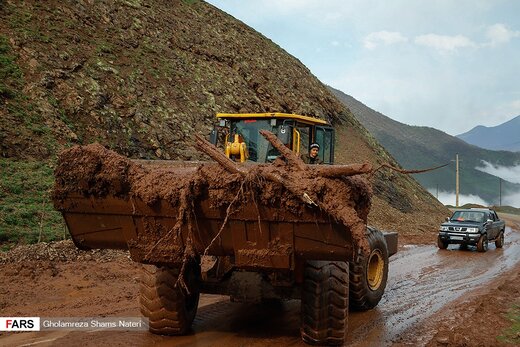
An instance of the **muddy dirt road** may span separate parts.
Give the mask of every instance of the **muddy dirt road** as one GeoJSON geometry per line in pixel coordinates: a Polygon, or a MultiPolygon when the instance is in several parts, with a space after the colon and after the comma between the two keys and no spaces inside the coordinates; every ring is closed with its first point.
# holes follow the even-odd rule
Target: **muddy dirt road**
{"type": "MultiPolygon", "coordinates": [[[[426,345],[438,330],[430,327],[422,328],[420,334],[416,334],[419,328],[455,305],[469,295],[511,272],[517,273],[520,268],[520,232],[509,227],[506,231],[506,243],[503,249],[497,249],[492,245],[487,253],[478,253],[474,248],[459,250],[457,246],[450,246],[448,250],[440,250],[432,245],[414,245],[406,246],[391,258],[389,278],[386,293],[377,308],[367,312],[350,314],[349,331],[349,343],[354,346],[415,345],[426,345]]],[[[106,262],[91,261],[54,263],[34,262],[29,264],[7,263],[2,265],[0,281],[5,284],[0,291],[0,305],[2,316],[81,317],[115,316],[120,317],[139,316],[137,300],[137,279],[140,267],[123,256],[106,262]]],[[[34,333],[0,334],[0,346],[15,346],[80,345],[85,346],[115,345],[156,346],[243,346],[304,345],[299,338],[299,301],[292,301],[264,306],[229,302],[227,297],[203,294],[193,329],[193,335],[178,337],[160,337],[143,332],[69,331],[55,331],[34,333]]]]}

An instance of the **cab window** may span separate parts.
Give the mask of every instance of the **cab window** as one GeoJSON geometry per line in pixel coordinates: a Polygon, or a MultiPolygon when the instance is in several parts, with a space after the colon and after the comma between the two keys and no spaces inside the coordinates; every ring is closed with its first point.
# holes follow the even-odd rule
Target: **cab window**
{"type": "MultiPolygon", "coordinates": [[[[304,125],[298,124],[295,128],[298,133],[300,137],[299,142],[299,153],[302,154],[308,153],[309,151],[310,146],[311,142],[311,138],[310,127],[306,125],[304,125]]],[[[296,136],[293,141],[297,141],[296,136]]]]}
{"type": "Polygon", "coordinates": [[[333,129],[329,127],[316,127],[315,142],[320,145],[319,157],[322,159],[325,164],[332,164],[334,160],[334,136],[333,129]]]}

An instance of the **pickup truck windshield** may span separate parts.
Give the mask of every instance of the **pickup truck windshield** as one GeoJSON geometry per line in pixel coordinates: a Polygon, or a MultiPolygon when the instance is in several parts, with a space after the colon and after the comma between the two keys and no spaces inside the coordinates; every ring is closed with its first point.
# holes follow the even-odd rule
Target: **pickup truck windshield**
{"type": "Polygon", "coordinates": [[[457,221],[474,222],[478,222],[480,223],[485,221],[486,219],[486,215],[484,212],[472,211],[455,211],[451,217],[451,221],[457,221]]]}

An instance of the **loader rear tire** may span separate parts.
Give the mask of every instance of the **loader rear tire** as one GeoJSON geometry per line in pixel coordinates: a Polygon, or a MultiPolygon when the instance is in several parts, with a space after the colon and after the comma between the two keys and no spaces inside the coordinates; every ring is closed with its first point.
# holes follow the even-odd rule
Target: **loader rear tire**
{"type": "Polygon", "coordinates": [[[358,311],[365,311],[374,308],[380,301],[384,293],[387,281],[389,260],[386,242],[382,232],[372,227],[367,227],[368,241],[370,248],[370,253],[367,257],[361,254],[357,255],[355,261],[349,263],[350,275],[350,309],[358,311]]]}
{"type": "Polygon", "coordinates": [[[302,293],[301,307],[302,321],[300,330],[302,339],[307,343],[312,344],[341,345],[345,343],[348,319],[349,279],[348,262],[308,261],[305,266],[302,293]]]}
{"type": "Polygon", "coordinates": [[[144,265],[140,285],[140,309],[143,316],[149,319],[149,332],[161,335],[182,335],[187,333],[190,329],[196,314],[200,293],[199,285],[200,283],[200,267],[194,260],[186,265],[184,279],[189,291],[189,295],[176,283],[179,276],[179,268],[173,268],[166,266],[144,265]]]}

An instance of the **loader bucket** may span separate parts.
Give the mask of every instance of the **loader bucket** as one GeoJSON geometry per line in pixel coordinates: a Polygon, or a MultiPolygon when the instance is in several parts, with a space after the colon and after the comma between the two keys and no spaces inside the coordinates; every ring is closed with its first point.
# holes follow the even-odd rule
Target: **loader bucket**
{"type": "MultiPolygon", "coordinates": [[[[237,175],[230,174],[215,163],[185,162],[154,162],[132,161],[97,145],[71,148],[62,154],[55,172],[56,182],[53,197],[55,208],[62,213],[75,244],[81,249],[100,248],[129,249],[131,257],[137,262],[163,264],[180,264],[186,253],[233,257],[236,267],[254,267],[294,269],[295,258],[346,261],[353,258],[355,245],[351,230],[314,205],[304,203],[289,193],[283,186],[271,182],[255,181],[255,175],[245,185],[237,175]]],[[[361,181],[342,180],[340,184],[345,185],[345,199],[351,199],[352,210],[362,217],[359,221],[364,226],[370,205],[370,195],[361,181]]],[[[322,194],[327,193],[325,185],[322,194]]]]}

